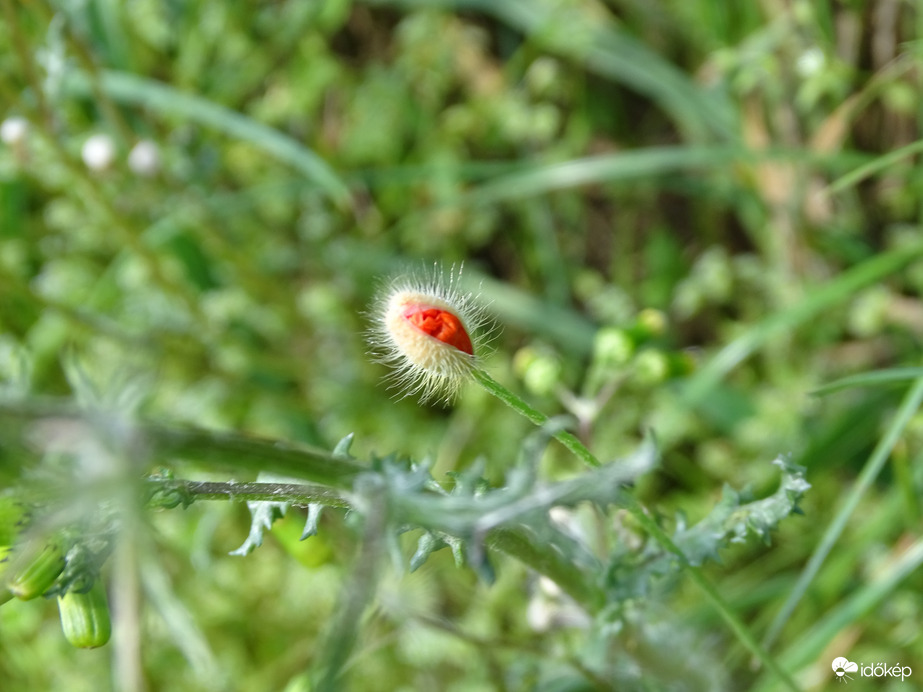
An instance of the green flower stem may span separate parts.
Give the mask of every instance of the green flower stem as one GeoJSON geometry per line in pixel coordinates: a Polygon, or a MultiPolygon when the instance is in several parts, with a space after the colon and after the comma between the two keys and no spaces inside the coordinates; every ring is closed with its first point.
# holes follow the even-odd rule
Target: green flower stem
{"type": "Polygon", "coordinates": [[[193,428],[177,428],[155,425],[143,425],[140,429],[141,434],[149,436],[158,452],[199,462],[210,462],[258,471],[273,471],[344,490],[351,489],[355,478],[367,469],[350,460],[318,448],[232,434],[201,430],[193,428]]]}
{"type": "MultiPolygon", "coordinates": [[[[476,367],[473,371],[475,378],[484,389],[534,424],[538,426],[543,425],[549,420],[548,416],[535,409],[507,388],[499,383],[483,370],[476,367]]],[[[595,468],[602,466],[599,461],[580,441],[576,436],[567,431],[559,431],[552,436],[560,442],[579,459],[589,466],[595,468]]]]}
{"type": "Polygon", "coordinates": [[[150,493],[151,499],[148,504],[155,507],[162,506],[168,508],[182,503],[179,498],[185,498],[187,502],[198,500],[224,500],[244,502],[261,501],[285,501],[297,506],[306,507],[310,504],[315,503],[338,508],[349,508],[349,504],[338,492],[323,486],[292,483],[272,483],[202,482],[186,480],[150,478],[145,480],[146,490],[150,493]]]}
{"type": "MultiPolygon", "coordinates": [[[[798,687],[791,678],[759,643],[743,622],[734,612],[715,587],[700,569],[690,564],[683,552],[649,515],[639,501],[625,492],[621,499],[622,503],[651,536],[666,550],[675,555],[692,580],[702,591],[708,600],[728,624],[739,640],[744,645],[791,690],[798,691],[798,687]]],[[[497,382],[481,369],[474,369],[475,377],[485,389],[536,425],[542,425],[549,420],[547,416],[533,408],[504,386],[497,382]]],[[[598,467],[602,464],[574,435],[564,432],[554,436],[582,461],[592,467],[598,467]]]]}

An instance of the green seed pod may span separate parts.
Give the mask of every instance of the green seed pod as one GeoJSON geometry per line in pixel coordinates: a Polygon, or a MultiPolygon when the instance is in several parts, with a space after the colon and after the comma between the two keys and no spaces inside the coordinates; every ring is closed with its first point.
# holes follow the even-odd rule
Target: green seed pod
{"type": "Polygon", "coordinates": [[[559,358],[550,350],[540,345],[523,347],[514,355],[513,366],[514,370],[531,393],[540,396],[549,396],[554,393],[561,381],[562,375],[562,368],[559,358]]]}
{"type": "Polygon", "coordinates": [[[644,385],[652,385],[657,384],[665,380],[669,375],[670,364],[667,355],[663,352],[659,350],[650,349],[641,352],[637,357],[635,361],[635,374],[638,382],[644,385]]]}
{"type": "Polygon", "coordinates": [[[63,632],[69,643],[78,648],[96,648],[107,644],[111,634],[111,624],[106,596],[101,580],[97,579],[87,592],[81,593],[71,590],[58,598],[59,613],[63,632]]]}
{"type": "Polygon", "coordinates": [[[6,583],[10,593],[23,600],[37,598],[52,586],[65,567],[65,555],[60,543],[56,538],[43,544],[38,541],[30,541],[15,549],[6,576],[6,583]]]}
{"type": "Polygon", "coordinates": [[[667,326],[667,320],[666,316],[662,311],[650,308],[647,308],[638,313],[634,327],[638,333],[637,335],[645,340],[656,338],[664,334],[667,326]]]}
{"type": "Polygon", "coordinates": [[[597,333],[594,342],[594,357],[596,362],[605,367],[621,366],[626,364],[634,354],[635,344],[630,334],[625,329],[610,326],[601,328],[597,333]]]}

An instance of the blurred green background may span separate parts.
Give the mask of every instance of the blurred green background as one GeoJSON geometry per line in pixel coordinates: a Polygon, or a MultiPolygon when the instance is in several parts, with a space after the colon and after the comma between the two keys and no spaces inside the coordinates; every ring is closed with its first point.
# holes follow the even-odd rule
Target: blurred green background
{"type": "MultiPolygon", "coordinates": [[[[697,521],[719,498],[724,483],[769,494],[778,480],[770,461],[781,453],[809,468],[804,514],[784,522],[770,545],[739,545],[706,570],[743,619],[762,638],[895,414],[908,379],[814,395],[812,390],[844,376],[918,365],[923,330],[920,143],[923,15],[917,3],[892,0],[715,2],[711,0],[449,0],[273,2],[0,0],[0,118],[5,118],[0,159],[0,361],[8,391],[71,397],[79,369],[103,402],[138,391],[144,418],[332,447],[351,432],[357,459],[396,452],[433,463],[436,477],[482,458],[495,483],[513,463],[529,424],[472,386],[448,409],[395,398],[366,352],[367,308],[384,280],[403,271],[459,264],[498,322],[486,369],[548,414],[577,413],[585,442],[604,461],[626,453],[651,429],[662,450],[662,468],[636,488],[641,501],[670,518],[679,510],[697,521]],[[601,335],[632,329],[652,309],[666,318],[662,332],[622,358],[601,335]]],[[[153,690],[305,690],[299,675],[309,667],[357,543],[339,514],[326,514],[318,537],[298,543],[304,517],[293,511],[248,558],[228,556],[245,538],[250,519],[243,505],[203,504],[151,516],[150,577],[142,614],[144,683],[153,690]]],[[[499,561],[497,583],[488,587],[443,551],[413,575],[388,571],[349,664],[349,690],[601,690],[556,681],[554,665],[572,669],[585,642],[579,627],[536,624],[536,580],[513,561],[499,561]]],[[[772,650],[806,690],[832,688],[831,659],[908,664],[923,676],[921,575],[901,561],[919,537],[923,416],[902,426],[888,464],[863,499],[772,650]]],[[[764,678],[719,618],[681,578],[658,594],[619,639],[656,689],[748,689],[764,678]]],[[[61,636],[54,602],[13,602],[0,609],[0,689],[107,690],[114,646],[90,652],[70,649],[61,636]]],[[[560,449],[551,449],[542,470],[552,478],[580,470],[560,449]]],[[[228,480],[228,473],[187,462],[176,467],[177,476],[228,480]]],[[[910,690],[914,683],[890,681],[879,689],[910,690]]]]}

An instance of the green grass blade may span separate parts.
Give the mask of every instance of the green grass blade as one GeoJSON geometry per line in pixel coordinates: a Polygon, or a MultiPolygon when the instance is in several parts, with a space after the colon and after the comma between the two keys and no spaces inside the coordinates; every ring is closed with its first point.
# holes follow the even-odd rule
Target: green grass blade
{"type": "Polygon", "coordinates": [[[705,366],[689,380],[684,390],[684,395],[688,404],[694,406],[703,403],[725,375],[776,336],[797,328],[832,307],[843,302],[865,287],[880,281],[923,256],[923,242],[901,248],[877,255],[846,271],[827,283],[818,287],[803,300],[789,309],[778,312],[751,327],[740,336],[720,350],[705,366]]]}
{"type": "MultiPolygon", "coordinates": [[[[120,103],[141,106],[153,112],[183,118],[215,129],[226,134],[249,142],[276,159],[292,166],[325,191],[345,209],[349,204],[350,194],[347,186],[323,159],[299,141],[277,130],[202,97],[180,91],[164,83],[130,74],[103,70],[100,74],[100,87],[111,98],[120,103]]],[[[74,71],[68,74],[67,87],[73,95],[88,96],[92,93],[90,79],[85,74],[74,71]]]]}
{"type": "Polygon", "coordinates": [[[856,168],[832,182],[825,190],[828,194],[834,194],[855,185],[876,174],[893,166],[900,161],[913,155],[923,150],[923,140],[919,140],[908,145],[899,148],[856,168]]]}
{"type": "Polygon", "coordinates": [[[885,435],[879,442],[863,468],[856,483],[851,490],[817,546],[792,591],[771,625],[764,639],[764,647],[770,648],[817,574],[826,558],[841,535],[860,500],[879,474],[908,423],[923,402],[923,377],[917,379],[905,397],[897,414],[885,435]]]}
{"type": "MultiPolygon", "coordinates": [[[[787,649],[781,657],[788,670],[796,670],[816,662],[837,635],[864,616],[870,613],[889,596],[903,580],[923,565],[923,540],[919,540],[908,549],[873,581],[865,585],[850,595],[833,610],[787,649]]],[[[767,678],[765,683],[755,688],[761,692],[775,689],[775,681],[767,678]]]]}
{"type": "Polygon", "coordinates": [[[837,379],[810,392],[816,396],[823,396],[850,388],[867,387],[900,384],[923,376],[923,367],[909,367],[905,368],[895,368],[872,371],[837,379]]]}
{"type": "Polygon", "coordinates": [[[683,553],[657,523],[630,494],[626,494],[629,510],[638,521],[655,539],[662,547],[675,555],[683,566],[685,572],[699,588],[713,607],[725,621],[741,643],[788,689],[796,691],[800,689],[787,672],[769,652],[767,647],[760,644],[746,625],[737,615],[731,606],[714,585],[699,568],[691,564],[683,553]]]}
{"type": "Polygon", "coordinates": [[[483,204],[534,197],[551,192],[595,184],[623,182],[672,174],[725,169],[734,164],[757,164],[769,161],[791,161],[819,167],[823,170],[839,170],[866,157],[852,153],[839,153],[835,156],[819,155],[799,150],[779,149],[756,151],[737,146],[657,146],[549,163],[534,163],[520,170],[506,173],[499,166],[494,177],[458,199],[462,202],[483,204]]]}
{"type": "Polygon", "coordinates": [[[532,197],[554,191],[574,188],[591,184],[619,182],[701,168],[723,166],[746,155],[746,151],[738,148],[716,147],[653,147],[536,166],[523,172],[509,174],[483,184],[461,199],[467,202],[481,204],[532,197]]]}
{"type": "Polygon", "coordinates": [[[589,71],[619,82],[649,97],[663,109],[692,140],[716,139],[725,141],[737,138],[734,111],[722,93],[710,93],[698,86],[685,74],[640,41],[588,12],[561,11],[552,5],[526,0],[507,0],[500,2],[477,0],[474,4],[520,30],[549,49],[581,61],[589,71]],[[575,33],[581,40],[573,41],[575,33]]]}

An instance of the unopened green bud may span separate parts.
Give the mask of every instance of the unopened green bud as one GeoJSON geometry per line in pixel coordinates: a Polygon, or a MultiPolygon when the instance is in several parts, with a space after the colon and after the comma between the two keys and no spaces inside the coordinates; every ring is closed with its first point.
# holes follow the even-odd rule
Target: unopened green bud
{"type": "Polygon", "coordinates": [[[59,613],[63,632],[69,643],[78,648],[94,648],[102,646],[108,642],[111,634],[111,624],[108,605],[104,588],[100,580],[96,579],[89,591],[80,593],[72,589],[65,594],[58,597],[59,613]]]}
{"type": "Polygon", "coordinates": [[[561,363],[552,357],[542,357],[533,362],[525,374],[524,383],[527,389],[534,394],[541,396],[553,394],[560,380],[561,374],[561,363]]]}
{"type": "Polygon", "coordinates": [[[667,325],[667,320],[666,315],[661,311],[656,309],[648,308],[643,310],[638,314],[637,321],[637,325],[645,330],[652,337],[661,336],[665,332],[667,325]]]}
{"type": "Polygon", "coordinates": [[[648,308],[643,310],[638,314],[634,323],[627,331],[636,346],[647,342],[663,335],[666,330],[667,322],[666,316],[662,311],[648,308]]]}
{"type": "Polygon", "coordinates": [[[539,396],[546,396],[553,393],[560,381],[562,369],[559,359],[553,354],[542,349],[529,346],[521,349],[514,355],[513,365],[514,371],[522,380],[526,388],[532,393],[539,396]]]}
{"type": "Polygon", "coordinates": [[[669,374],[669,362],[667,357],[662,351],[651,349],[640,352],[635,361],[635,373],[639,381],[644,384],[655,384],[661,382],[667,378],[669,374]]]}
{"type": "Polygon", "coordinates": [[[514,373],[520,378],[524,378],[527,371],[531,364],[539,357],[536,349],[530,346],[526,346],[521,348],[514,354],[512,364],[514,373]]]}
{"type": "Polygon", "coordinates": [[[696,365],[694,357],[689,353],[684,351],[676,352],[665,352],[654,349],[648,349],[641,352],[635,360],[635,373],[639,381],[644,384],[655,384],[671,378],[687,376],[694,371],[696,365]]]}
{"type": "Polygon", "coordinates": [[[52,586],[65,567],[65,555],[58,540],[53,540],[43,543],[39,541],[29,541],[21,546],[16,546],[6,575],[8,588],[11,593],[22,600],[30,600],[41,595],[52,586]]]}
{"type": "Polygon", "coordinates": [[[635,343],[626,330],[614,327],[604,327],[597,332],[594,342],[595,361],[604,366],[617,366],[626,364],[634,353],[635,343]]]}

